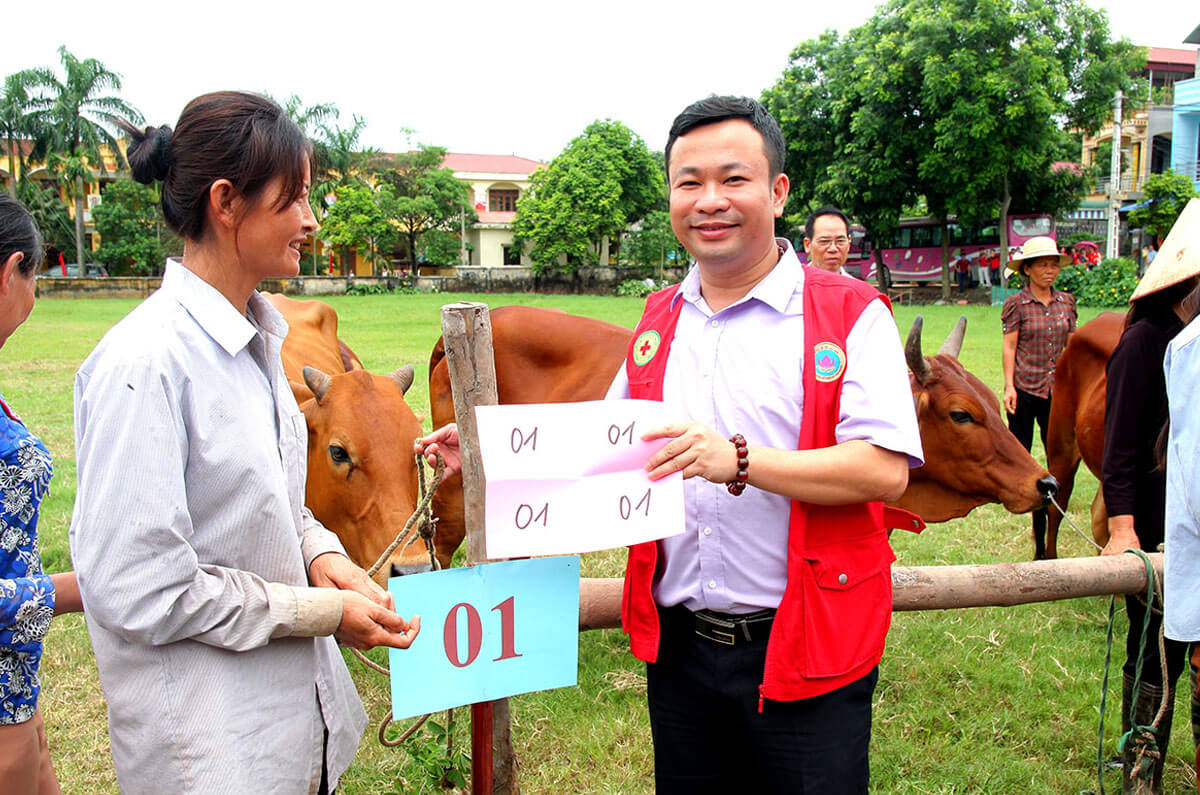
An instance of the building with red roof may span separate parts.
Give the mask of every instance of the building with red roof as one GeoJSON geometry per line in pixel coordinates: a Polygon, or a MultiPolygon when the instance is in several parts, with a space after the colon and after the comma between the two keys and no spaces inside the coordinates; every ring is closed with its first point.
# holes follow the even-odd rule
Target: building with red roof
{"type": "Polygon", "coordinates": [[[490,266],[531,264],[525,256],[513,246],[512,226],[518,201],[530,188],[532,174],[543,162],[514,155],[499,155],[456,153],[448,153],[443,160],[443,166],[452,170],[457,178],[469,186],[471,202],[478,218],[477,222],[462,231],[468,250],[468,264],[490,266]]]}

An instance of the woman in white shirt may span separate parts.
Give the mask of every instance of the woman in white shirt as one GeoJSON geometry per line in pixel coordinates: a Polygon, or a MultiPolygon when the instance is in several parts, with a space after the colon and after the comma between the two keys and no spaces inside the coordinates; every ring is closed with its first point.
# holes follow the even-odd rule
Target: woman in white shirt
{"type": "Polygon", "coordinates": [[[332,635],[348,645],[408,647],[420,627],[397,616],[391,598],[346,557],[340,542],[303,507],[307,431],[279,361],[287,323],[254,289],[261,279],[296,276],[301,242],[317,228],[308,204],[310,143],[276,104],[258,95],[223,91],[198,97],[185,108],[175,128],[128,129],[131,171],[139,182],[161,181],[163,217],[185,240],[182,261],[168,261],[161,288],[107,333],[76,374],[75,405],[78,490],[69,538],[108,710],[111,747],[119,783],[124,793],[248,791],[307,793],[332,791],[356,751],[366,717],[332,635]]]}

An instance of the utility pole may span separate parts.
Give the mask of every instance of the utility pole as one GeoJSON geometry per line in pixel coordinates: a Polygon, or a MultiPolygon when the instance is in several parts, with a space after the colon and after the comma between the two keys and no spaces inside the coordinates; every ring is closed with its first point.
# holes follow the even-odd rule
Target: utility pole
{"type": "Polygon", "coordinates": [[[1120,208],[1121,158],[1122,93],[1118,88],[1115,94],[1113,104],[1113,118],[1112,147],[1110,169],[1109,203],[1108,220],[1106,239],[1106,258],[1112,259],[1118,256],[1120,224],[1119,212],[1120,208]]]}

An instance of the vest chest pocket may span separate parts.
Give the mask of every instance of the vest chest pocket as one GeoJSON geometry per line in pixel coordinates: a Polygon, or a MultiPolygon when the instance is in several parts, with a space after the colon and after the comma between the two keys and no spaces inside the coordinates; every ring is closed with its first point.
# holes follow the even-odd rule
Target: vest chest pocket
{"type": "Polygon", "coordinates": [[[806,551],[802,574],[804,651],[800,666],[805,678],[835,677],[845,674],[880,654],[890,624],[892,607],[890,565],[895,558],[884,532],[838,544],[832,544],[806,551]]]}

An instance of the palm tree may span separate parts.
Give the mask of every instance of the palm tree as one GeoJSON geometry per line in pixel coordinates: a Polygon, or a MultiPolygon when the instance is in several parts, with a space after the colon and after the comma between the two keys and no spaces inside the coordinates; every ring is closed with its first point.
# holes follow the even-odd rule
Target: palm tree
{"type": "Polygon", "coordinates": [[[47,106],[34,112],[34,119],[51,133],[47,166],[58,173],[72,195],[75,207],[75,246],[80,275],[84,273],[85,256],[83,227],[85,180],[90,180],[92,169],[106,170],[99,146],[108,145],[120,165],[124,165],[124,158],[110,129],[119,118],[137,124],[143,120],[140,112],[118,96],[104,94],[105,90],[120,91],[121,77],[94,59],[79,60],[63,46],[58,49],[64,73],[62,81],[53,75],[47,86],[47,106]]]}
{"type": "Polygon", "coordinates": [[[22,146],[23,141],[35,137],[34,115],[36,111],[43,108],[45,101],[38,90],[54,79],[50,70],[40,69],[23,70],[6,76],[0,98],[0,133],[6,142],[9,180],[8,189],[10,196],[17,198],[17,164],[22,183],[27,173],[25,152],[22,146]]]}

